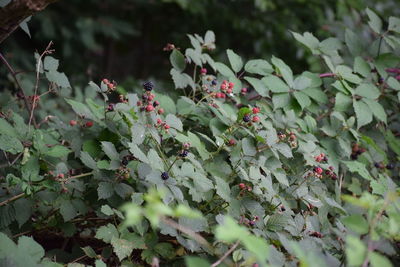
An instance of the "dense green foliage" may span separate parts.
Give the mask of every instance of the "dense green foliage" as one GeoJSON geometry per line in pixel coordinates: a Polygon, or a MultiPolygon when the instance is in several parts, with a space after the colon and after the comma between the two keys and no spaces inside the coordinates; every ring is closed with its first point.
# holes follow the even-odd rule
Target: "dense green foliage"
{"type": "Polygon", "coordinates": [[[169,47],[172,80],[176,94],[165,94],[169,89],[154,81],[131,87],[118,85],[109,77],[82,87],[69,80],[61,70],[64,64],[51,49],[35,54],[35,71],[8,76],[7,87],[0,99],[0,230],[0,265],[13,266],[81,266],[76,262],[98,266],[141,266],[145,265],[176,266],[269,266],[395,266],[400,260],[400,205],[399,190],[400,126],[399,121],[400,81],[400,19],[392,16],[385,22],[371,10],[349,16],[348,24],[358,26],[340,31],[334,36],[319,40],[312,34],[291,32],[291,38],[309,54],[310,70],[296,72],[279,57],[246,60],[230,49],[226,50],[226,61],[218,61],[212,55],[217,42],[213,31],[188,36],[191,45],[188,49],[169,47]]]}

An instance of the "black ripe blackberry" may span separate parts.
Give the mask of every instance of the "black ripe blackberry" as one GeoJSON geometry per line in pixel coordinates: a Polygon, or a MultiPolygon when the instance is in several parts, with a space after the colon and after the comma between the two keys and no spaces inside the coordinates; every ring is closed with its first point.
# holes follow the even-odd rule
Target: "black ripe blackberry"
{"type": "Polygon", "coordinates": [[[143,88],[147,91],[152,91],[154,87],[154,84],[150,81],[148,81],[143,84],[143,88]]]}
{"type": "Polygon", "coordinates": [[[217,80],[213,80],[211,83],[213,84],[211,85],[215,85],[213,86],[217,85],[217,80]]]}
{"type": "Polygon", "coordinates": [[[244,123],[245,122],[249,122],[251,120],[250,115],[246,114],[243,118],[244,123]]]}
{"type": "Polygon", "coordinates": [[[164,180],[166,180],[170,177],[169,176],[168,172],[164,172],[161,174],[161,178],[164,180]]]}
{"type": "Polygon", "coordinates": [[[187,156],[189,152],[188,150],[182,150],[180,154],[178,155],[181,157],[187,157],[187,156]]]}
{"type": "Polygon", "coordinates": [[[122,165],[124,166],[128,165],[129,162],[127,158],[123,158],[122,161],[122,165]]]}

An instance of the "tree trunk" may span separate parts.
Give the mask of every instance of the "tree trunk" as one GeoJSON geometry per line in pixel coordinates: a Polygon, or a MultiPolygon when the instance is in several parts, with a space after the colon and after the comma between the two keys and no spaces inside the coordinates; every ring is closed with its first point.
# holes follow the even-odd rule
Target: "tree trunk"
{"type": "Polygon", "coordinates": [[[58,0],[12,0],[9,4],[2,8],[0,8],[0,44],[16,29],[17,29],[21,22],[25,20],[28,17],[44,9],[47,5],[57,1],[58,0]]]}

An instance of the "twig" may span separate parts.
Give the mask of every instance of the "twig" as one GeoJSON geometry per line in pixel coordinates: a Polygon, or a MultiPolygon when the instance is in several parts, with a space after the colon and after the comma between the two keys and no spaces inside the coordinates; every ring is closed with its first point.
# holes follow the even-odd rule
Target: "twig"
{"type": "Polygon", "coordinates": [[[179,224],[172,220],[162,216],[161,221],[171,227],[176,229],[185,234],[189,236],[212,252],[214,251],[212,247],[208,241],[200,235],[195,232],[194,231],[179,224]]]}
{"type": "Polygon", "coordinates": [[[3,206],[4,206],[11,202],[21,198],[25,195],[25,193],[21,193],[19,194],[14,196],[4,201],[0,202],[0,207],[3,206]]]}
{"type": "Polygon", "coordinates": [[[240,243],[239,239],[222,257],[211,265],[211,267],[215,267],[222,263],[225,259],[227,257],[235,250],[240,243]]]}
{"type": "MultiPolygon", "coordinates": [[[[28,112],[31,112],[31,108],[26,98],[26,97],[25,93],[16,76],[17,74],[8,62],[4,56],[0,52],[0,58],[1,60],[5,65],[13,77],[15,82],[17,86],[21,92],[25,107],[27,108],[28,112]]],[[[33,120],[33,123],[35,127],[37,127],[36,122],[37,121],[33,120]]]]}
{"type": "Polygon", "coordinates": [[[334,77],[337,75],[334,73],[321,73],[323,74],[319,74],[320,79],[321,78],[334,77]]]}
{"type": "Polygon", "coordinates": [[[43,53],[39,56],[36,69],[36,81],[34,91],[34,95],[33,100],[32,107],[30,111],[30,114],[28,126],[29,127],[28,130],[30,133],[30,127],[33,119],[33,115],[36,104],[37,99],[36,97],[39,85],[39,80],[41,64],[43,56],[49,54],[53,52],[53,50],[49,50],[53,43],[50,41],[43,53]]]}

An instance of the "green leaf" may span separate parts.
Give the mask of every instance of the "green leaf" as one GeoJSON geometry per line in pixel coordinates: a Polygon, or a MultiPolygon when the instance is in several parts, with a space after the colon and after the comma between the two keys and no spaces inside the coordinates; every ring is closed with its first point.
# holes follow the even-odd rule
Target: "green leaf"
{"type": "Polygon", "coordinates": [[[361,265],[364,261],[367,251],[367,249],[363,242],[358,239],[357,237],[349,235],[347,235],[346,240],[346,253],[348,266],[361,266],[361,265]]]}
{"type": "Polygon", "coordinates": [[[118,257],[120,261],[129,256],[132,252],[134,248],[134,247],[133,243],[127,240],[121,239],[118,238],[114,236],[111,240],[111,243],[113,247],[113,249],[115,253],[118,257]]]}
{"type": "Polygon", "coordinates": [[[247,230],[243,227],[238,225],[232,218],[228,216],[224,216],[223,224],[219,224],[216,228],[215,233],[216,238],[219,240],[227,242],[233,242],[241,239],[249,234],[247,230]]]}
{"type": "Polygon", "coordinates": [[[20,141],[15,137],[7,135],[0,135],[0,150],[3,150],[10,153],[15,154],[22,152],[24,148],[20,141]]]}
{"type": "Polygon", "coordinates": [[[113,143],[105,141],[102,141],[101,143],[102,149],[107,156],[112,160],[119,160],[119,154],[116,149],[113,143]]]}
{"type": "Polygon", "coordinates": [[[270,91],[276,93],[289,92],[289,88],[286,83],[285,83],[279,78],[273,75],[269,75],[265,77],[262,80],[267,87],[270,91]]]}
{"type": "Polygon", "coordinates": [[[96,252],[89,246],[88,246],[81,248],[88,257],[92,258],[96,258],[97,256],[96,252]]]}
{"type": "Polygon", "coordinates": [[[353,100],[353,105],[357,120],[358,126],[357,128],[359,128],[371,122],[373,118],[372,116],[372,112],[371,110],[365,102],[361,101],[353,100]]]}
{"type": "Polygon", "coordinates": [[[53,82],[59,86],[59,87],[66,88],[71,88],[71,86],[67,77],[64,73],[61,73],[57,71],[53,70],[45,73],[47,79],[51,82],[53,82]]]}
{"type": "Polygon", "coordinates": [[[21,236],[18,240],[18,250],[22,251],[26,254],[30,256],[35,262],[39,262],[44,256],[45,252],[41,245],[36,242],[33,238],[25,236],[21,236]]]}
{"type": "Polygon", "coordinates": [[[64,146],[59,145],[55,145],[57,146],[51,147],[46,153],[45,151],[45,155],[53,157],[60,158],[67,156],[68,154],[72,152],[72,151],[64,146]]]}
{"type": "Polygon", "coordinates": [[[80,157],[81,160],[83,164],[92,169],[97,169],[97,165],[95,160],[92,158],[88,152],[82,151],[80,157]]]}
{"type": "Polygon", "coordinates": [[[368,105],[372,112],[375,117],[379,120],[385,123],[387,123],[387,116],[385,111],[382,105],[376,100],[367,99],[363,99],[364,102],[368,105]]]}
{"type": "Polygon", "coordinates": [[[5,119],[1,118],[0,119],[0,134],[3,134],[11,136],[17,136],[17,133],[13,126],[8,122],[5,119]]]}
{"type": "Polygon", "coordinates": [[[353,56],[356,56],[361,55],[364,50],[364,46],[362,41],[360,39],[354,32],[349,29],[346,29],[345,32],[345,41],[346,45],[353,56]]]}
{"type": "Polygon", "coordinates": [[[72,205],[71,201],[67,200],[63,200],[60,207],[60,213],[63,217],[64,221],[66,222],[76,217],[78,213],[74,206],[72,205]]]}
{"type": "Polygon", "coordinates": [[[106,199],[110,198],[113,194],[114,193],[114,189],[112,184],[108,182],[100,182],[97,189],[98,194],[98,198],[101,199],[106,199]]]}
{"type": "Polygon", "coordinates": [[[369,254],[370,264],[371,262],[371,267],[393,267],[393,265],[390,260],[386,257],[376,252],[373,252],[369,254]]]}
{"type": "Polygon", "coordinates": [[[395,17],[391,16],[390,18],[389,16],[389,24],[388,29],[389,31],[393,31],[397,33],[400,33],[400,18],[395,17]]]}
{"type": "Polygon", "coordinates": [[[355,172],[359,174],[364,178],[368,180],[373,180],[372,176],[370,174],[367,170],[365,165],[357,161],[344,161],[342,162],[346,165],[350,172],[355,172]]]}
{"type": "Polygon", "coordinates": [[[277,67],[283,78],[289,86],[289,87],[293,87],[293,75],[292,71],[289,66],[280,59],[273,56],[272,57],[271,61],[275,67],[277,67]]]}
{"type": "Polygon", "coordinates": [[[249,82],[251,86],[255,89],[257,93],[261,95],[261,96],[268,97],[268,90],[265,84],[262,80],[256,78],[245,76],[244,79],[248,82],[249,82]]]}
{"type": "Polygon", "coordinates": [[[107,267],[105,263],[101,260],[96,260],[95,263],[95,267],[107,267]]]}
{"type": "Polygon", "coordinates": [[[179,50],[175,49],[171,52],[170,57],[170,61],[173,67],[174,68],[179,71],[181,72],[185,69],[186,65],[185,58],[184,56],[179,50]]]}
{"type": "Polygon", "coordinates": [[[58,69],[59,65],[59,60],[56,59],[50,56],[46,56],[44,59],[43,64],[44,69],[48,71],[56,71],[58,69]]]}
{"type": "Polygon", "coordinates": [[[119,236],[117,228],[112,224],[110,223],[104,226],[100,226],[96,232],[95,238],[102,240],[106,243],[110,243],[111,241],[114,237],[118,238],[119,236]]]}
{"type": "Polygon", "coordinates": [[[272,102],[274,107],[274,110],[278,108],[280,108],[287,107],[290,103],[290,95],[287,93],[281,93],[277,94],[274,94],[272,98],[272,102]]]}
{"type": "Polygon", "coordinates": [[[216,191],[219,196],[223,199],[228,202],[230,202],[231,198],[230,193],[230,188],[228,183],[220,177],[214,176],[214,178],[216,182],[216,191]]]}
{"type": "Polygon", "coordinates": [[[273,72],[273,68],[271,64],[268,61],[260,59],[257,59],[253,60],[249,60],[246,64],[244,68],[246,72],[254,74],[262,75],[264,76],[269,74],[273,72]]]}
{"type": "Polygon", "coordinates": [[[353,67],[355,72],[359,73],[363,76],[365,77],[369,77],[371,74],[371,68],[367,62],[361,57],[359,57],[359,56],[355,58],[354,63],[354,67],[353,67]]]}
{"type": "Polygon", "coordinates": [[[389,145],[390,149],[392,149],[399,157],[400,155],[400,139],[396,138],[391,131],[391,130],[388,129],[385,133],[385,138],[389,145]]]}
{"type": "Polygon", "coordinates": [[[342,219],[342,221],[346,227],[350,228],[353,231],[359,234],[364,234],[368,233],[369,229],[369,225],[366,219],[361,215],[357,214],[353,214],[342,219]]]}
{"type": "Polygon", "coordinates": [[[182,88],[183,89],[190,85],[193,88],[195,88],[195,85],[192,79],[189,75],[185,73],[181,73],[175,69],[173,69],[175,68],[171,69],[170,73],[174,82],[174,83],[176,89],[182,88]]]}
{"type": "Polygon", "coordinates": [[[158,244],[154,246],[154,250],[164,258],[171,259],[175,257],[175,252],[174,248],[171,243],[161,242],[163,243],[158,243],[158,244]]]}
{"type": "Polygon", "coordinates": [[[328,98],[327,96],[321,89],[317,88],[308,88],[303,90],[302,89],[302,94],[303,93],[309,96],[309,97],[317,102],[325,104],[328,103],[328,98]]]}
{"type": "Polygon", "coordinates": [[[178,131],[182,131],[183,129],[183,125],[180,119],[174,115],[172,114],[168,114],[165,119],[166,123],[172,127],[173,128],[177,129],[178,131]]]}
{"type": "Polygon", "coordinates": [[[335,108],[333,108],[337,111],[348,111],[348,108],[351,106],[352,102],[352,98],[340,92],[336,94],[335,101],[335,108]]]}
{"type": "Polygon", "coordinates": [[[382,28],[382,23],[381,19],[370,9],[368,8],[367,7],[366,12],[369,18],[369,22],[368,23],[371,28],[374,32],[379,34],[381,32],[382,28]]]}
{"type": "Polygon", "coordinates": [[[92,113],[88,107],[84,104],[71,99],[65,99],[68,104],[70,104],[75,113],[79,115],[80,116],[82,116],[87,119],[95,119],[94,115],[92,113]]]}
{"type": "Polygon", "coordinates": [[[278,181],[278,182],[282,184],[282,185],[289,186],[289,184],[286,174],[283,170],[284,169],[277,169],[272,172],[274,176],[278,181]]]}
{"type": "Polygon", "coordinates": [[[224,64],[219,62],[217,62],[216,61],[215,66],[218,72],[222,74],[224,76],[228,78],[233,77],[235,77],[234,71],[233,73],[232,70],[224,64]]]}
{"type": "Polygon", "coordinates": [[[298,33],[294,32],[291,31],[295,39],[304,45],[308,48],[314,53],[314,50],[318,48],[320,43],[319,41],[312,33],[306,32],[302,35],[298,33]]]}
{"type": "Polygon", "coordinates": [[[185,263],[187,267],[209,267],[210,265],[210,263],[206,260],[199,257],[187,256],[185,258],[185,263]]]}
{"type": "Polygon", "coordinates": [[[236,53],[229,49],[226,51],[227,53],[230,64],[232,68],[236,73],[240,71],[241,70],[243,66],[243,62],[240,56],[236,54],[236,53]]]}
{"type": "Polygon", "coordinates": [[[300,105],[302,109],[309,106],[311,103],[311,101],[307,94],[305,94],[302,92],[295,91],[293,94],[295,98],[300,105]]]}
{"type": "Polygon", "coordinates": [[[377,87],[370,83],[362,83],[355,89],[354,94],[370,99],[375,99],[379,97],[380,93],[379,89],[377,87]]]}

